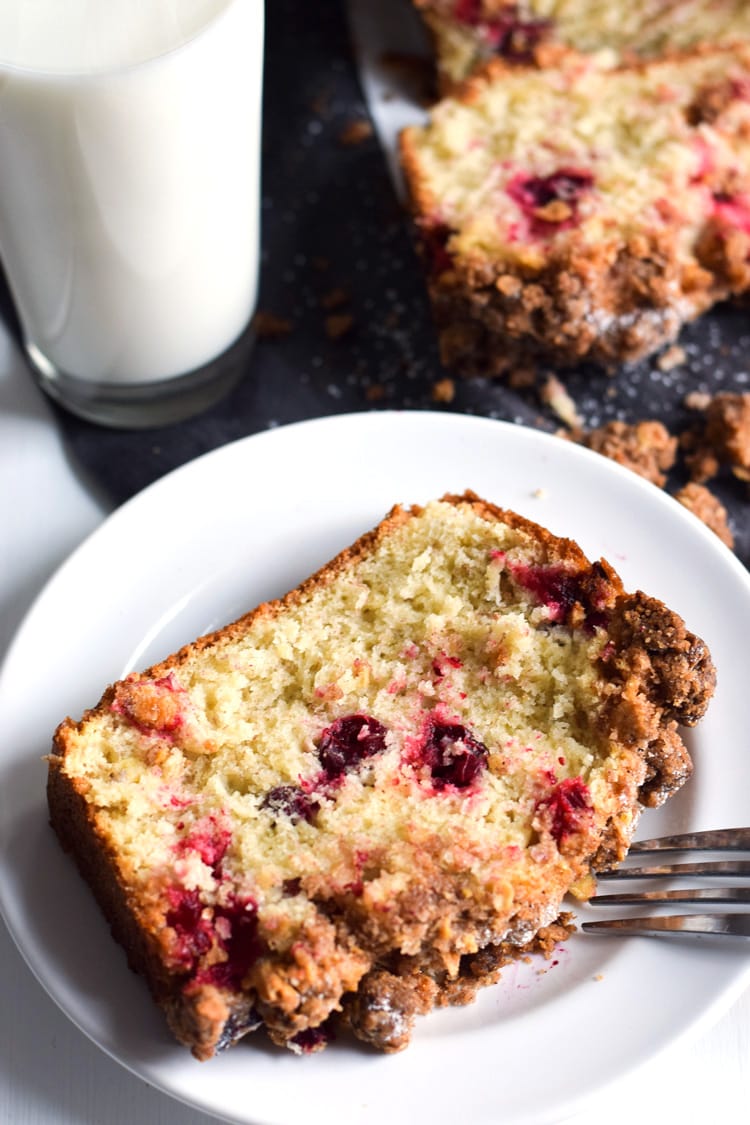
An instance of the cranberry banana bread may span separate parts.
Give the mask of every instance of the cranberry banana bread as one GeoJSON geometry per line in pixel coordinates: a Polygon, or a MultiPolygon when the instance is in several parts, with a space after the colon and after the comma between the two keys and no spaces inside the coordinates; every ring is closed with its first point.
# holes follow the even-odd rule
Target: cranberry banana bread
{"type": "Polygon", "coordinates": [[[406,1046],[415,1014],[438,1004],[467,1001],[508,956],[550,944],[567,933],[556,921],[565,895],[590,883],[590,870],[624,856],[643,805],[658,805],[686,779],[692,766],[677,727],[700,719],[713,689],[713,668],[706,648],[670,609],[641,593],[628,594],[607,562],[590,563],[577,546],[467,493],[405,510],[397,506],[381,524],[295,590],[149,669],[113,685],[80,721],[64,720],[55,735],[48,787],[51,824],[87,879],[133,967],[143,974],[177,1038],[202,1060],[262,1025],[275,1042],[305,1053],[324,1047],[338,1022],[378,1049],[393,1051],[406,1046]]]}
{"type": "Polygon", "coordinates": [[[554,55],[554,47],[561,45],[587,53],[606,52],[614,59],[629,54],[651,57],[678,50],[750,39],[750,7],[745,0],[627,0],[623,4],[607,0],[426,0],[413,0],[433,41],[440,86],[447,93],[479,66],[495,56],[512,63],[536,62],[542,65],[554,55]]]}
{"type": "Polygon", "coordinates": [[[435,105],[426,126],[406,128],[401,137],[401,154],[445,364],[465,374],[499,375],[516,366],[548,362],[560,367],[588,360],[609,366],[637,360],[674,340],[683,324],[722,300],[750,289],[750,45],[684,54],[667,60],[602,70],[591,57],[568,52],[547,70],[492,62],[451,97],[435,105]]]}

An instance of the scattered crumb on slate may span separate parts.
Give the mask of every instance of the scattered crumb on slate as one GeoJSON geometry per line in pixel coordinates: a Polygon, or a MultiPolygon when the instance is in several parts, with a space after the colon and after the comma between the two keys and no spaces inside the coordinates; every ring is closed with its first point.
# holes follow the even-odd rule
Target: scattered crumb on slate
{"type": "Polygon", "coordinates": [[[711,396],[708,392],[698,391],[692,391],[684,397],[684,404],[687,409],[695,411],[705,411],[711,400],[711,396]]]}
{"type": "Polygon", "coordinates": [[[536,380],[536,373],[534,369],[530,367],[519,367],[510,371],[506,378],[510,387],[514,389],[523,389],[533,386],[536,380]]]}
{"type": "Polygon", "coordinates": [[[325,332],[329,339],[333,340],[337,340],[344,336],[352,330],[354,324],[354,320],[352,316],[348,314],[333,314],[325,318],[325,332]]]}
{"type": "MultiPolygon", "coordinates": [[[[706,411],[706,440],[713,448],[720,462],[730,465],[733,470],[742,470],[750,475],[750,392],[739,394],[725,392],[714,395],[706,411]]],[[[739,472],[740,479],[750,479],[739,472]]]]}
{"type": "Polygon", "coordinates": [[[583,430],[583,424],[574,401],[569,394],[564,384],[554,375],[548,375],[540,389],[540,396],[543,402],[572,430],[576,432],[583,430]]]}
{"type": "Polygon", "coordinates": [[[375,403],[383,400],[386,393],[386,387],[381,383],[374,383],[366,388],[365,395],[368,402],[375,403]]]}
{"type": "Polygon", "coordinates": [[[450,377],[446,377],[434,383],[431,390],[431,397],[434,402],[448,404],[452,402],[455,396],[456,389],[454,380],[450,377]]]}
{"type": "Polygon", "coordinates": [[[349,294],[343,287],[337,287],[329,290],[320,297],[320,304],[324,309],[331,310],[338,308],[346,304],[349,300],[349,294]]]}
{"type": "Polygon", "coordinates": [[[702,484],[716,476],[722,465],[727,465],[739,479],[750,480],[750,392],[740,393],[723,392],[709,398],[703,407],[704,424],[684,434],[681,442],[685,453],[685,461],[693,481],[702,484]]]}
{"type": "Polygon", "coordinates": [[[365,119],[355,119],[348,123],[340,133],[338,139],[341,144],[347,146],[353,146],[361,143],[373,135],[373,128],[370,122],[365,119]]]}
{"type": "Polygon", "coordinates": [[[664,372],[668,372],[686,363],[687,355],[685,351],[681,346],[674,344],[668,348],[657,360],[657,365],[660,371],[664,372]]]}
{"type": "Polygon", "coordinates": [[[694,514],[721,539],[724,544],[732,550],[734,547],[734,538],[730,528],[726,509],[716,496],[707,488],[703,485],[695,482],[689,482],[675,494],[675,499],[694,514]]]}
{"type": "Polygon", "coordinates": [[[661,422],[653,420],[644,420],[631,425],[620,421],[609,422],[593,430],[581,438],[582,444],[628,468],[660,487],[666,483],[666,474],[675,462],[678,443],[661,422]]]}
{"type": "Polygon", "coordinates": [[[292,330],[292,323],[287,319],[267,311],[259,310],[255,315],[253,321],[255,330],[259,338],[272,339],[288,336],[292,330]]]}

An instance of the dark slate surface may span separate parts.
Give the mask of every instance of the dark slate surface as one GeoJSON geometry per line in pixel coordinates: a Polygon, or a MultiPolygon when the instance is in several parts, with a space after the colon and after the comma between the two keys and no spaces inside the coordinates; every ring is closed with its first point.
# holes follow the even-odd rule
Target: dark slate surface
{"type": "MultiPolygon", "coordinates": [[[[262,213],[263,255],[259,308],[292,321],[292,331],[283,338],[262,340],[239,356],[246,370],[239,385],[219,406],[195,419],[170,428],[136,432],[103,429],[56,412],[74,463],[117,504],[171,469],[228,441],[292,421],[338,413],[386,408],[441,409],[505,419],[554,431],[560,423],[540,402],[536,390],[514,391],[502,384],[475,379],[456,383],[455,399],[447,406],[436,405],[431,392],[436,381],[448,374],[440,369],[423,282],[411,244],[407,223],[395,197],[375,134],[352,146],[342,143],[342,132],[354,120],[366,117],[342,6],[337,0],[320,0],[315,6],[290,0],[271,0],[267,7],[262,213]],[[352,329],[335,341],[326,335],[325,318],[331,314],[352,316],[352,329]],[[327,296],[342,288],[347,300],[334,310],[325,308],[327,296]]],[[[564,380],[588,428],[610,419],[659,418],[677,433],[695,420],[682,403],[688,391],[750,390],[750,322],[746,311],[722,307],[685,331],[681,340],[688,362],[667,373],[649,361],[616,377],[585,370],[565,373],[564,380]]],[[[750,508],[748,487],[727,474],[712,485],[730,511],[739,557],[750,564],[750,508]]],[[[681,481],[675,473],[670,488],[681,481]]]]}

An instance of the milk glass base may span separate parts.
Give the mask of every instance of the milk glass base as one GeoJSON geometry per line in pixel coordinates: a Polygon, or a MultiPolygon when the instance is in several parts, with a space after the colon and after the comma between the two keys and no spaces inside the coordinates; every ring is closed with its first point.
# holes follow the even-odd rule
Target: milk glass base
{"type": "Polygon", "coordinates": [[[144,429],[162,427],[183,421],[208,409],[220,401],[239,381],[245,370],[244,362],[254,342],[254,334],[250,329],[221,356],[202,367],[185,374],[156,381],[127,383],[99,382],[77,377],[58,370],[36,346],[27,342],[25,350],[38,384],[56,402],[74,415],[89,421],[114,428],[127,429],[144,429]]]}

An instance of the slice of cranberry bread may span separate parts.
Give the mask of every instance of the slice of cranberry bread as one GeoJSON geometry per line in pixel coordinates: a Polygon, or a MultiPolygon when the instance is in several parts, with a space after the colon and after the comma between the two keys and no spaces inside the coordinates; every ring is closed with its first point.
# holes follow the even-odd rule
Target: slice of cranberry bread
{"type": "Polygon", "coordinates": [[[698,721],[713,690],[713,669],[707,649],[666,606],[640,593],[629,596],[607,562],[590,563],[577,546],[467,493],[409,509],[395,508],[378,527],[285,597],[186,647],[156,667],[112,685],[80,722],[64,721],[55,736],[47,786],[52,825],[94,891],[133,967],[144,974],[176,1037],[203,1060],[262,1024],[274,1041],[305,1052],[324,1047],[337,1020],[376,1047],[390,1051],[406,1046],[415,1014],[440,1003],[466,1001],[507,956],[555,942],[567,929],[554,924],[566,892],[588,881],[590,869],[624,856],[642,805],[657,805],[684,782],[692,767],[676,725],[698,721]]]}
{"type": "Polygon", "coordinates": [[[500,374],[517,364],[541,360],[568,366],[585,359],[608,365],[637,360],[677,337],[680,327],[718,301],[750,289],[750,47],[746,46],[694,53],[654,63],[602,71],[590,57],[569,53],[552,69],[511,68],[497,61],[466,83],[460,94],[436,105],[426,126],[406,128],[401,137],[401,155],[426,268],[444,363],[466,374],[500,374]]]}
{"type": "Polygon", "coordinates": [[[558,44],[587,53],[607,51],[613,58],[633,53],[645,58],[707,44],[714,45],[750,39],[750,4],[742,0],[590,0],[413,0],[434,43],[439,82],[444,92],[448,92],[488,59],[498,56],[511,63],[547,62],[558,44]]]}

